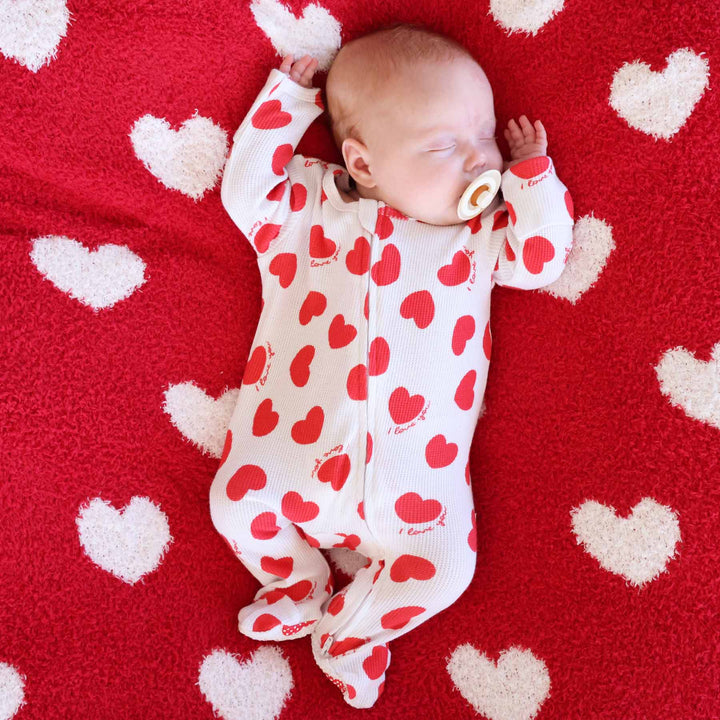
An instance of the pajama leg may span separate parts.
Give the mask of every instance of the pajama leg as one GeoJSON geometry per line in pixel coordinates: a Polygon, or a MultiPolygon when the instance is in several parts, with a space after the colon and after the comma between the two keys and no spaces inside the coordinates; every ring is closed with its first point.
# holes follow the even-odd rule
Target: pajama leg
{"type": "Polygon", "coordinates": [[[332,593],[333,579],[327,562],[318,549],[311,547],[295,526],[272,507],[259,500],[246,498],[236,501],[229,500],[225,490],[228,480],[216,478],[211,488],[210,497],[211,516],[216,529],[226,540],[238,558],[262,585],[256,594],[253,602],[240,610],[238,617],[238,626],[241,633],[258,640],[284,640],[302,637],[309,634],[322,615],[323,608],[332,593]]]}
{"type": "Polygon", "coordinates": [[[359,571],[352,582],[332,598],[322,619],[312,631],[312,648],[316,662],[323,671],[343,692],[344,699],[352,706],[360,708],[372,707],[383,690],[385,673],[390,661],[389,641],[402,635],[452,604],[469,585],[475,571],[475,552],[464,538],[456,538],[450,542],[443,542],[438,532],[434,542],[424,541],[406,543],[401,552],[389,553],[383,558],[374,558],[370,566],[359,571]]]}

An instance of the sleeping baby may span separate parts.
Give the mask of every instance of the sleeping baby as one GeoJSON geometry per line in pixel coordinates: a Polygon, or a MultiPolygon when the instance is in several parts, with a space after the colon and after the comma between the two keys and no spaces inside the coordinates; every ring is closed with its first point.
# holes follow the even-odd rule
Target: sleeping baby
{"type": "Polygon", "coordinates": [[[461,45],[437,33],[401,24],[359,38],[340,48],[327,76],[326,95],[333,134],[345,166],[295,154],[298,141],[324,108],[321,91],[311,85],[318,61],[285,57],[266,83],[235,134],[221,187],[222,204],[255,250],[262,281],[262,311],[209,500],[213,524],[261,585],[252,602],[239,611],[239,631],[253,639],[279,641],[310,635],[315,662],[354,708],[370,708],[382,693],[391,654],[388,644],[454,603],[473,579],[476,559],[476,525],[468,457],[485,387],[491,353],[490,300],[494,284],[521,289],[537,289],[559,278],[572,245],[573,203],[546,153],[546,133],[540,121],[511,120],[504,131],[512,159],[505,164],[497,144],[492,89],[481,67],[461,45]],[[492,170],[501,172],[501,191],[481,213],[465,221],[458,215],[461,197],[477,177],[492,170]],[[334,594],[333,577],[321,548],[349,548],[368,559],[348,585],[334,594]]]}

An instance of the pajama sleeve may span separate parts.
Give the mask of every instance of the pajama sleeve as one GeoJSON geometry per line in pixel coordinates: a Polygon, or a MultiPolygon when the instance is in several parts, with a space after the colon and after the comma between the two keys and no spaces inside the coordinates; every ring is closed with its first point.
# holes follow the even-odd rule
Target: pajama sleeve
{"type": "Polygon", "coordinates": [[[301,233],[302,220],[312,211],[312,203],[307,201],[321,184],[323,169],[321,162],[309,162],[301,155],[294,155],[295,148],[312,121],[323,112],[320,89],[302,87],[276,68],[270,71],[267,81],[234,135],[232,149],[224,170],[221,188],[222,204],[234,222],[248,239],[258,255],[264,254],[272,246],[275,251],[285,238],[301,233]]]}
{"type": "Polygon", "coordinates": [[[494,223],[497,228],[504,226],[505,232],[492,233],[489,250],[494,267],[491,279],[499,285],[520,289],[536,289],[554,282],[562,272],[572,245],[574,224],[572,199],[566,187],[556,176],[552,160],[545,155],[518,163],[503,173],[501,183],[507,214],[496,215],[494,223]]]}

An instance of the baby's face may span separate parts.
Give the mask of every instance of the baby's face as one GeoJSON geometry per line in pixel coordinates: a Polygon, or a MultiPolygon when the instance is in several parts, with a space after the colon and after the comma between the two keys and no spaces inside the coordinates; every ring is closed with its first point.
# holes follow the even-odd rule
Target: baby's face
{"type": "Polygon", "coordinates": [[[492,169],[502,172],[503,160],[495,138],[496,124],[491,86],[479,65],[469,59],[460,58],[452,62],[418,64],[416,69],[392,80],[390,91],[372,105],[365,108],[361,122],[368,129],[366,142],[370,158],[369,166],[375,186],[371,189],[374,196],[410,216],[431,224],[448,225],[462,223],[457,214],[458,201],[469,183],[482,172],[492,169]]]}

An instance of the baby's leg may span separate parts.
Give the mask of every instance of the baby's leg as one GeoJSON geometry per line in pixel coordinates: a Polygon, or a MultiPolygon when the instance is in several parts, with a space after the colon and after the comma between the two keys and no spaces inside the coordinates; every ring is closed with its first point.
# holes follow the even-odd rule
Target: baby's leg
{"type": "Polygon", "coordinates": [[[238,628],[244,634],[257,640],[282,640],[298,638],[309,634],[322,615],[323,608],[332,592],[333,580],[328,564],[318,549],[310,546],[295,526],[273,507],[259,499],[244,497],[240,500],[231,500],[226,493],[227,475],[217,475],[210,490],[210,506],[213,523],[243,564],[263,585],[255,595],[254,602],[241,609],[238,616],[238,628]]]}
{"type": "Polygon", "coordinates": [[[468,509],[465,526],[458,535],[448,536],[448,528],[435,528],[432,540],[426,536],[412,538],[405,535],[402,547],[386,553],[384,558],[373,558],[369,566],[360,570],[352,582],[332,598],[322,619],[312,631],[312,646],[315,659],[320,668],[343,692],[344,698],[350,705],[360,708],[371,707],[382,692],[386,670],[390,661],[389,641],[413,629],[454,602],[471,582],[475,568],[475,550],[467,541],[471,529],[471,515],[468,509]]]}

